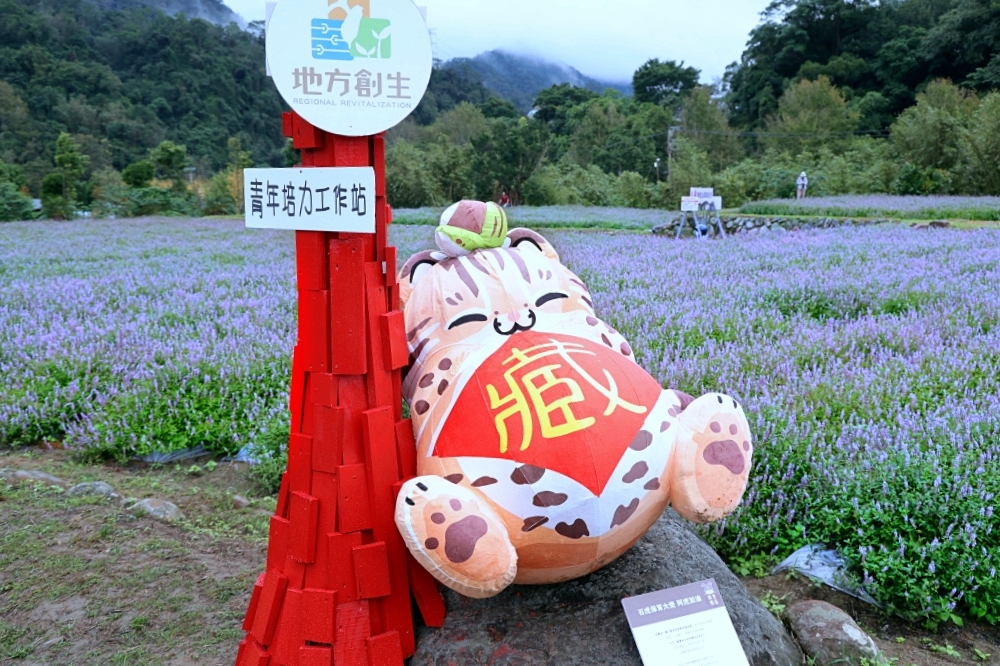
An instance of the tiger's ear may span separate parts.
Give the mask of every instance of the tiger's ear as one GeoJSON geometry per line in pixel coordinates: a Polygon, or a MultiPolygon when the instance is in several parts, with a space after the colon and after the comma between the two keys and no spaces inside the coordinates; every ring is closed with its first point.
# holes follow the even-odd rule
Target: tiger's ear
{"type": "Polygon", "coordinates": [[[504,245],[511,248],[519,248],[522,250],[536,250],[540,252],[548,258],[558,262],[559,258],[558,254],[549,242],[541,235],[531,230],[522,228],[517,228],[509,230],[504,245]]]}
{"type": "Polygon", "coordinates": [[[400,286],[400,309],[404,308],[412,292],[414,285],[429,272],[431,268],[446,256],[439,252],[433,251],[422,251],[408,259],[398,273],[397,280],[400,286]]]}

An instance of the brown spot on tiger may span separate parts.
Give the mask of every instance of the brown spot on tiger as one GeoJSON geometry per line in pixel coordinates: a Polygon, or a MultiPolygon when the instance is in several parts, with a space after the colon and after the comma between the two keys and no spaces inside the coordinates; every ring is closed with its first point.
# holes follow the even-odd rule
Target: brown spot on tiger
{"type": "Polygon", "coordinates": [[[453,306],[457,306],[457,302],[452,299],[453,298],[448,297],[445,299],[448,304],[453,306]]]}
{"type": "Polygon", "coordinates": [[[452,360],[448,358],[444,358],[439,362],[438,367],[440,370],[445,371],[449,370],[452,365],[452,360]]]}
{"type": "Polygon", "coordinates": [[[546,469],[530,465],[522,465],[514,470],[511,476],[511,480],[518,485],[529,485],[537,482],[545,474],[546,469]]]}
{"type": "Polygon", "coordinates": [[[602,341],[609,347],[613,347],[613,345],[605,334],[602,334],[601,337],[602,341]]]}
{"type": "Polygon", "coordinates": [[[439,385],[437,390],[437,394],[442,395],[447,389],[450,383],[446,380],[442,380],[439,385]]]}
{"type": "Polygon", "coordinates": [[[572,539],[577,539],[590,535],[588,527],[583,519],[577,519],[571,526],[562,521],[555,526],[555,531],[562,536],[572,539]]]}
{"type": "Polygon", "coordinates": [[[546,279],[551,279],[552,275],[552,272],[550,271],[546,271],[546,279]]]}
{"type": "Polygon", "coordinates": [[[722,428],[720,424],[717,422],[712,422],[710,425],[711,430],[716,433],[717,433],[721,432],[722,428]]]}
{"type": "Polygon", "coordinates": [[[529,517],[524,520],[524,524],[522,528],[522,532],[529,532],[543,525],[548,522],[549,518],[541,516],[536,516],[534,517],[529,517]]]}
{"type": "Polygon", "coordinates": [[[428,373],[421,377],[417,385],[421,388],[427,388],[433,384],[434,378],[434,373],[428,373]]]}
{"type": "Polygon", "coordinates": [[[420,400],[415,403],[414,408],[415,412],[419,415],[421,415],[427,412],[429,408],[429,403],[423,400],[420,400]]]}
{"type": "Polygon", "coordinates": [[[622,354],[626,356],[630,356],[633,352],[627,342],[622,342],[620,349],[622,354]]]}
{"type": "Polygon", "coordinates": [[[634,438],[628,448],[638,451],[644,450],[652,444],[653,436],[649,431],[641,430],[634,438]]]}
{"type": "Polygon", "coordinates": [[[449,561],[457,564],[465,562],[472,557],[477,543],[488,531],[488,523],[481,517],[474,515],[469,515],[449,526],[445,533],[445,553],[449,561]]]}
{"type": "Polygon", "coordinates": [[[668,410],[668,414],[672,417],[676,417],[678,414],[678,410],[674,407],[670,407],[668,410]]]}
{"type": "Polygon", "coordinates": [[[632,483],[644,477],[649,470],[647,463],[640,461],[635,464],[622,478],[624,483],[632,483]]]}
{"type": "Polygon", "coordinates": [[[431,515],[431,520],[436,524],[440,524],[444,523],[446,519],[443,513],[436,512],[431,515]]]}
{"type": "Polygon", "coordinates": [[[596,318],[589,316],[586,317],[586,322],[591,326],[595,326],[598,324],[598,320],[596,318]]]}
{"type": "Polygon", "coordinates": [[[425,541],[425,547],[429,550],[436,550],[439,546],[439,540],[435,538],[431,537],[425,541]]]}
{"type": "Polygon", "coordinates": [[[463,480],[464,476],[461,474],[452,474],[444,477],[445,479],[454,484],[459,484],[463,480]]]}
{"type": "Polygon", "coordinates": [[[618,525],[622,525],[634,514],[638,507],[640,502],[638,498],[634,498],[628,506],[619,506],[616,510],[610,527],[613,528],[618,525]]]}
{"type": "Polygon", "coordinates": [[[457,499],[450,499],[449,503],[452,509],[459,512],[462,508],[462,503],[457,499]]]}
{"type": "Polygon", "coordinates": [[[736,435],[738,431],[738,426],[735,424],[731,424],[729,427],[729,431],[731,435],[736,435]]]}
{"type": "Polygon", "coordinates": [[[658,478],[653,478],[644,485],[644,489],[652,491],[660,489],[660,482],[658,478]]]}
{"type": "Polygon", "coordinates": [[[454,298],[458,301],[464,301],[464,299],[461,293],[456,292],[454,295],[454,298]]]}
{"type": "Polygon", "coordinates": [[[706,447],[702,455],[705,461],[712,465],[722,465],[735,475],[742,473],[745,466],[745,459],[736,442],[732,440],[713,441],[706,447]]]}
{"type": "Polygon", "coordinates": [[[581,296],[581,300],[586,303],[586,304],[592,308],[593,306],[591,299],[585,296],[581,296]]]}
{"type": "Polygon", "coordinates": [[[748,441],[744,441],[743,443],[743,447],[744,451],[750,451],[750,444],[748,441]]]}
{"type": "Polygon", "coordinates": [[[545,507],[558,506],[566,502],[568,498],[567,494],[544,491],[536,494],[531,502],[536,506],[545,507]]]}
{"type": "Polygon", "coordinates": [[[660,428],[660,432],[664,432],[671,427],[671,422],[667,421],[662,421],[661,424],[660,428]]]}
{"type": "Polygon", "coordinates": [[[497,479],[487,476],[483,476],[472,482],[472,487],[482,487],[498,483],[497,479]]]}

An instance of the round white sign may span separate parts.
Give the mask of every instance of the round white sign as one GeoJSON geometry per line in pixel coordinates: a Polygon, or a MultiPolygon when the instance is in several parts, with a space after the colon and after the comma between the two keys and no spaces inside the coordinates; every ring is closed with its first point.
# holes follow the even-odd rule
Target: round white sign
{"type": "Polygon", "coordinates": [[[284,100],[306,121],[328,132],[349,136],[373,135],[395,126],[415,109],[427,88],[432,68],[432,51],[427,27],[420,12],[411,0],[280,0],[272,13],[267,27],[266,54],[272,78],[284,100]]]}

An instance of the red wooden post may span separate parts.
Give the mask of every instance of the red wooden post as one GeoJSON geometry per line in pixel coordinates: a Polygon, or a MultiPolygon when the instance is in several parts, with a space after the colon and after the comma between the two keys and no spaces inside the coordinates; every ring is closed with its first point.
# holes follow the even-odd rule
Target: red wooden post
{"type": "Polygon", "coordinates": [[[411,588],[427,625],[440,627],[444,614],[443,602],[432,578],[421,566],[414,566],[394,523],[395,494],[401,482],[415,475],[412,429],[408,420],[401,419],[400,370],[406,362],[406,340],[396,290],[396,250],[386,246],[391,212],[385,200],[384,136],[347,137],[323,132],[290,111],[283,116],[283,129],[302,153],[303,167],[374,167],[377,187],[368,203],[375,208],[376,234],[296,231],[299,326],[292,367],[290,403],[292,428],[288,461],[271,527],[266,570],[256,582],[243,627],[248,633],[238,650],[237,665],[298,666],[397,666],[416,651],[411,610],[411,588]]]}

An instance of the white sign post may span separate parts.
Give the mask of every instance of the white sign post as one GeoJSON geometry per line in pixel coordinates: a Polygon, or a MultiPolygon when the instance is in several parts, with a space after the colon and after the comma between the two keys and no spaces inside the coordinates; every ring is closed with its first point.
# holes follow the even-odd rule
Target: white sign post
{"type": "Polygon", "coordinates": [[[713,578],[704,581],[623,599],[622,603],[644,666],[750,666],[713,578]]]}
{"type": "Polygon", "coordinates": [[[432,70],[432,51],[427,27],[421,12],[411,0],[280,0],[270,17],[267,30],[266,51],[269,70],[281,96],[299,116],[314,126],[331,133],[347,136],[373,135],[395,126],[414,110],[425,92],[432,70]]]}
{"type": "Polygon", "coordinates": [[[333,168],[283,169],[244,169],[245,222],[248,228],[289,229],[294,230],[375,233],[375,173],[372,167],[339,167],[333,168]]]}
{"type": "Polygon", "coordinates": [[[690,196],[681,198],[681,212],[699,212],[699,206],[703,203],[714,203],[716,211],[722,210],[722,198],[714,195],[714,188],[698,188],[692,187],[690,190],[690,196]]]}

